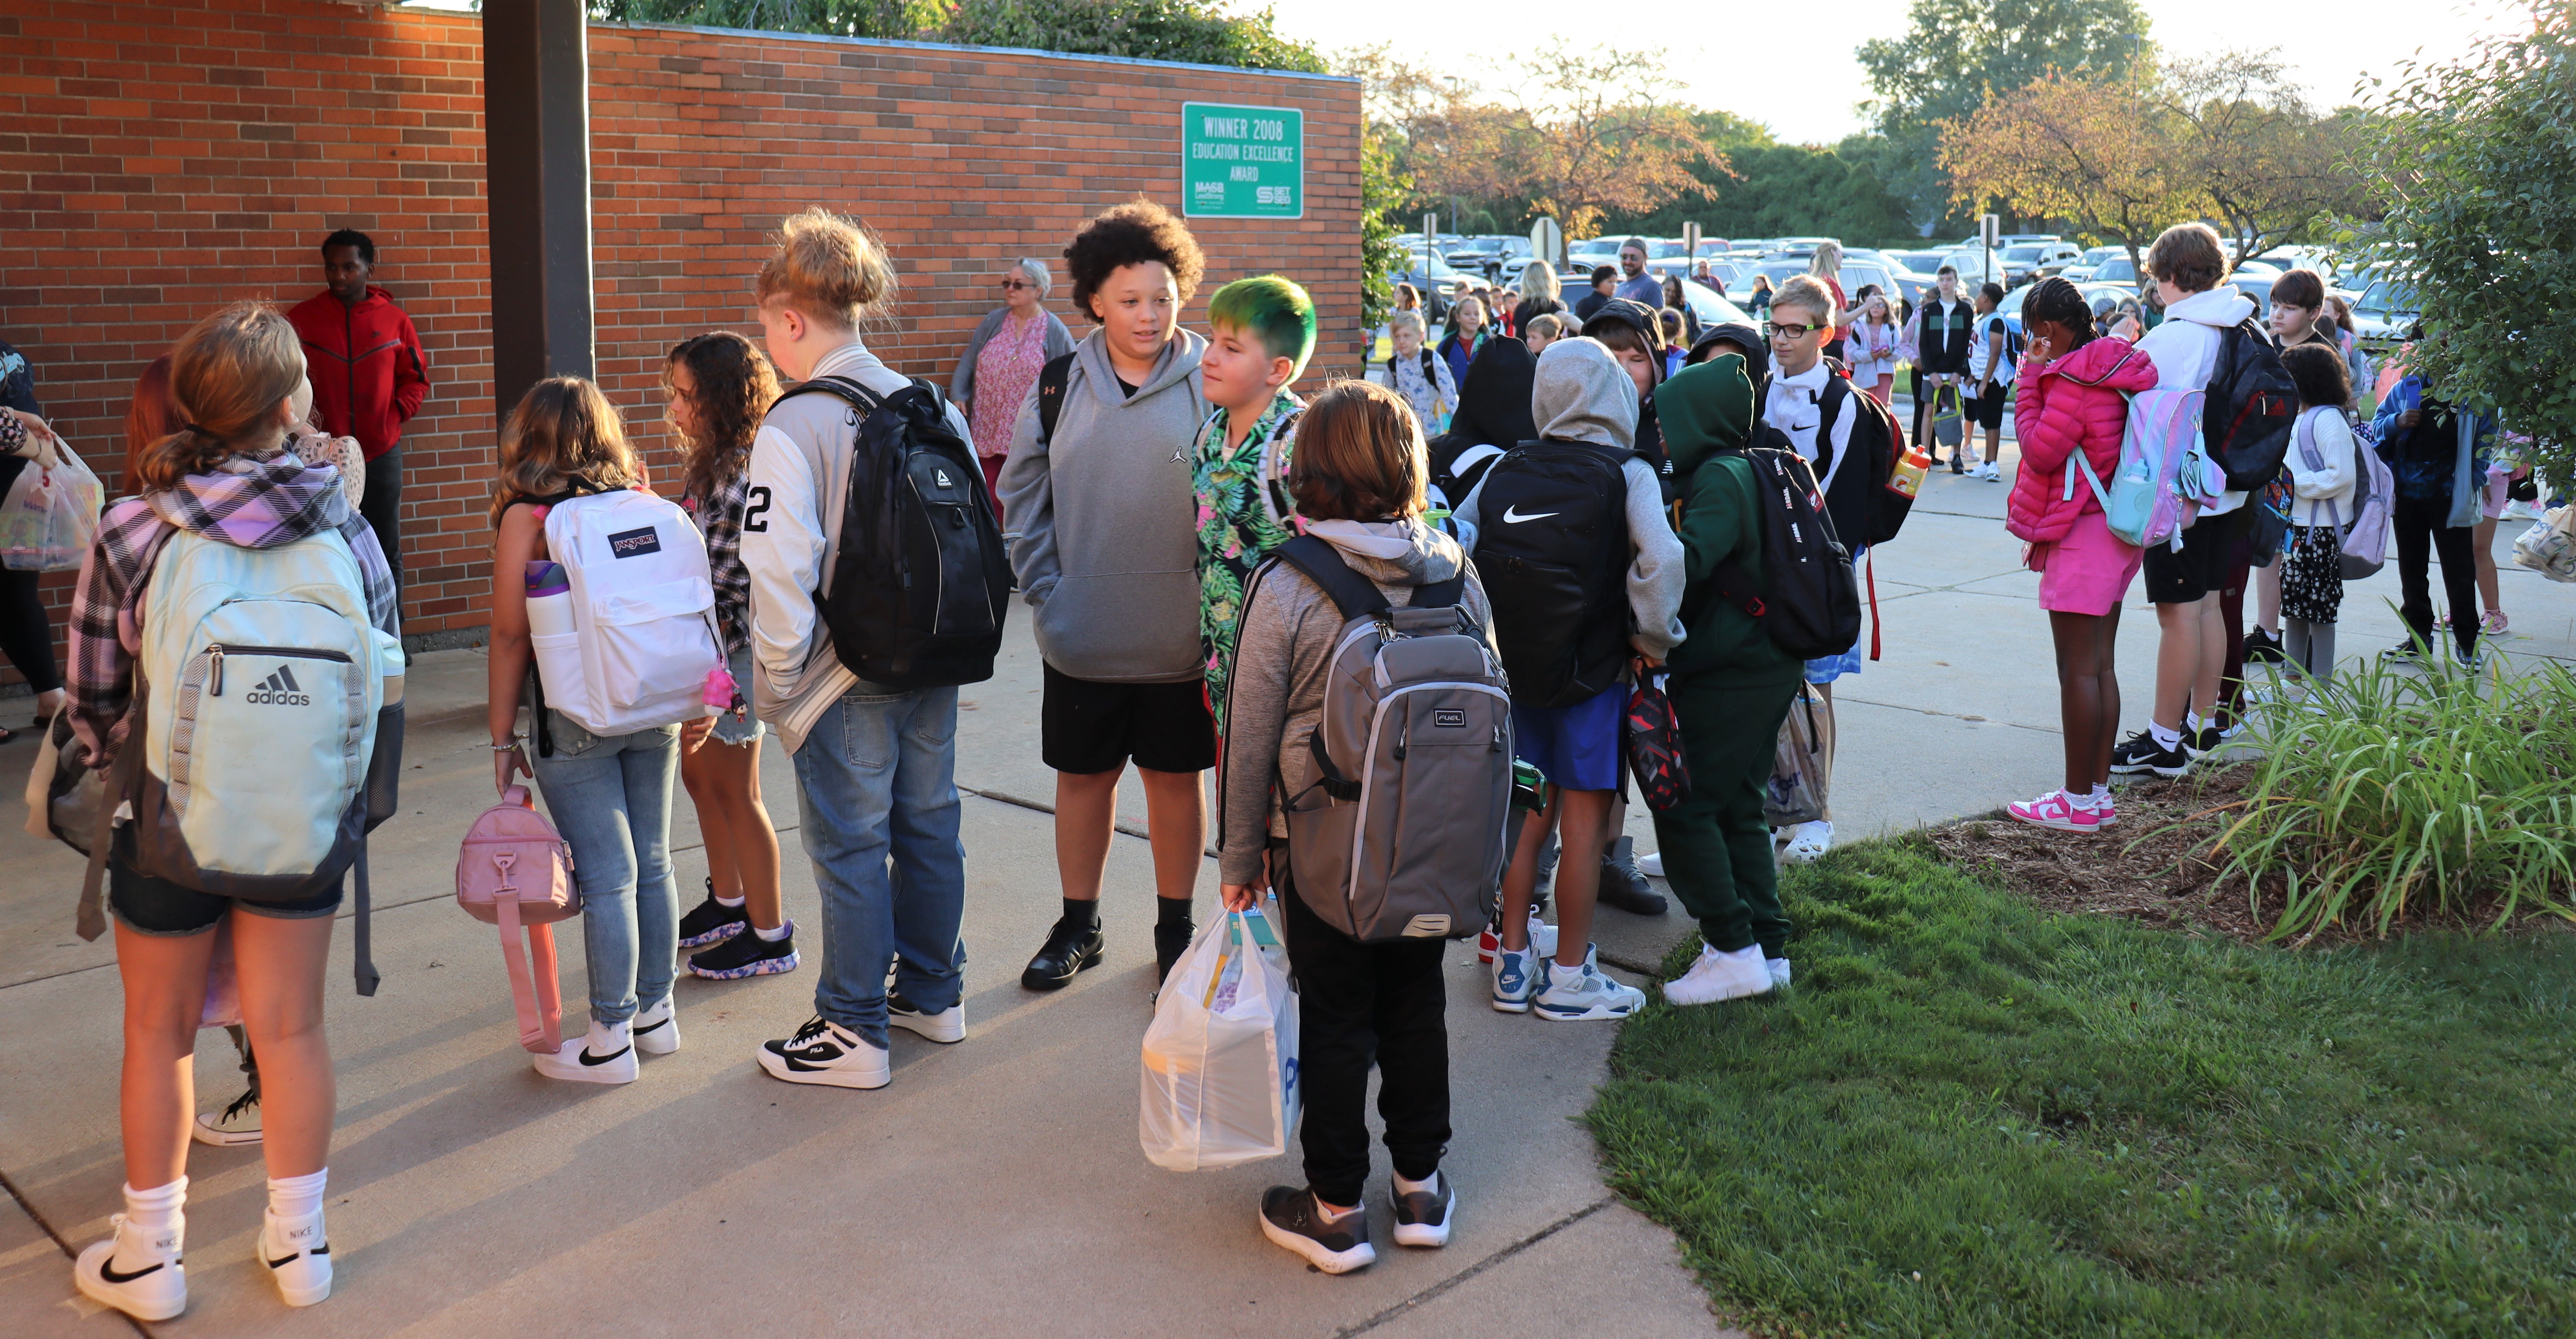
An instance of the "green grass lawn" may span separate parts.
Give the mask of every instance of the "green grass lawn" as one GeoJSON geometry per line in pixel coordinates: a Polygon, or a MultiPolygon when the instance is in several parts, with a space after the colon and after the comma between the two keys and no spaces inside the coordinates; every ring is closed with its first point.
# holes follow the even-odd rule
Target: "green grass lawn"
{"type": "Polygon", "coordinates": [[[2576,1334],[2576,940],[2555,933],[2481,938],[2444,934],[2334,950],[2250,948],[2109,919],[2045,914],[1938,861],[1926,842],[1903,840],[1851,846],[1788,877],[1798,986],[1757,1000],[1684,1010],[1658,1005],[1626,1024],[1592,1121],[1618,1190],[1675,1231],[1720,1306],[1759,1332],[1796,1335],[2117,1336],[2463,1336],[2576,1334]]]}

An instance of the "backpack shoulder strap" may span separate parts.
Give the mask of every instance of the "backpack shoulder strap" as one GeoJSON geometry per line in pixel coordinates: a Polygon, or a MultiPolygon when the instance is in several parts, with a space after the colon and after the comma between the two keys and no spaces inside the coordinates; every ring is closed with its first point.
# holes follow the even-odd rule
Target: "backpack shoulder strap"
{"type": "Polygon", "coordinates": [[[1060,415],[1076,354],[1067,353],[1050,360],[1042,367],[1037,385],[1041,441],[1051,443],[1060,415]]]}
{"type": "Polygon", "coordinates": [[[1273,556],[1299,570],[1326,592],[1346,620],[1384,612],[1391,606],[1377,586],[1350,568],[1330,543],[1313,535],[1300,535],[1273,549],[1273,556]]]}
{"type": "Polygon", "coordinates": [[[779,401],[809,393],[829,394],[848,402],[864,414],[872,412],[882,403],[882,399],[856,380],[837,375],[812,378],[790,386],[778,396],[779,401]]]}

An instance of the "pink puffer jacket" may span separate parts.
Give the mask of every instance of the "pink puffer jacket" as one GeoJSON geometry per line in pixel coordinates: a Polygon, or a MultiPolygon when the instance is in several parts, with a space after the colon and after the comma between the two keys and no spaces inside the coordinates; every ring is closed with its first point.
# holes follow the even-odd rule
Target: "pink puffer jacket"
{"type": "Polygon", "coordinates": [[[2121,339],[2102,336],[2022,377],[2013,408],[2022,462],[2008,501],[2006,526],[2011,534],[2030,542],[2052,542],[2065,538],[2083,512],[2101,510],[2097,496],[2078,470],[2073,500],[2066,498],[2065,482],[2072,453],[2081,445],[2097,476],[2108,486],[2119,463],[2127,411],[2126,395],[2154,389],[2158,376],[2147,354],[2121,339]]]}

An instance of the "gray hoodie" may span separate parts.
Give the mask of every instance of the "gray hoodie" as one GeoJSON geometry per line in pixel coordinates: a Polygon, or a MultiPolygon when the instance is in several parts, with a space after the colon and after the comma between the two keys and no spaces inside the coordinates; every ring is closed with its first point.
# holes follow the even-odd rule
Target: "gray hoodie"
{"type": "MultiPolygon", "coordinates": [[[[1245,884],[1261,871],[1263,846],[1271,835],[1286,835],[1277,797],[1298,795],[1315,783],[1315,762],[1305,743],[1320,722],[1325,683],[1344,620],[1329,595],[1294,567],[1280,562],[1261,575],[1241,618],[1235,661],[1228,685],[1228,726],[1219,782],[1219,848],[1223,883],[1245,884]]],[[[1307,532],[1332,543],[1349,566],[1375,583],[1394,607],[1408,606],[1415,588],[1455,576],[1465,561],[1456,541],[1416,519],[1388,522],[1327,521],[1310,523],[1307,532]]],[[[1471,571],[1460,603],[1491,643],[1490,610],[1483,590],[1471,571]]]]}
{"type": "MultiPolygon", "coordinates": [[[[1639,414],[1634,381],[1604,345],[1588,338],[1573,338],[1552,343],[1540,357],[1533,390],[1533,413],[1541,438],[1631,448],[1639,414]]],[[[1664,658],[1686,635],[1678,613],[1685,585],[1684,550],[1664,510],[1660,483],[1652,465],[1632,455],[1622,464],[1627,493],[1625,512],[1634,555],[1625,583],[1637,637],[1664,658]]],[[[1483,479],[1452,515],[1462,544],[1472,554],[1478,542],[1478,513],[1483,479]]]]}
{"type": "Polygon", "coordinates": [[[1010,558],[1025,600],[1034,608],[1033,631],[1046,663],[1068,677],[1107,682],[1180,682],[1202,678],[1196,526],[1191,453],[1208,412],[1199,369],[1207,340],[1183,328],[1132,397],[1125,395],[1107,354],[1105,333],[1096,329],[1077,346],[1053,439],[1042,440],[1035,390],[1022,410],[997,488],[1014,538],[1010,558]]]}

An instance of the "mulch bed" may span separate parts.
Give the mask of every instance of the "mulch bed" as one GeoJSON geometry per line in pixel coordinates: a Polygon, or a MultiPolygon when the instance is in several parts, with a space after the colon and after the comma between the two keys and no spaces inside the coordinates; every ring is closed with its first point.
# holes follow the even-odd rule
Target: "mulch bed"
{"type": "Polygon", "coordinates": [[[2205,859],[2254,769],[2242,764],[2206,774],[2128,784],[2118,789],[2119,824],[2107,833],[2089,837],[2022,824],[1998,813],[1932,829],[1927,836],[1946,858],[2052,910],[2118,916],[2162,927],[2217,934],[2249,942],[2260,941],[2269,927],[2248,909],[2242,879],[2216,883],[2221,861],[2205,859]]]}

